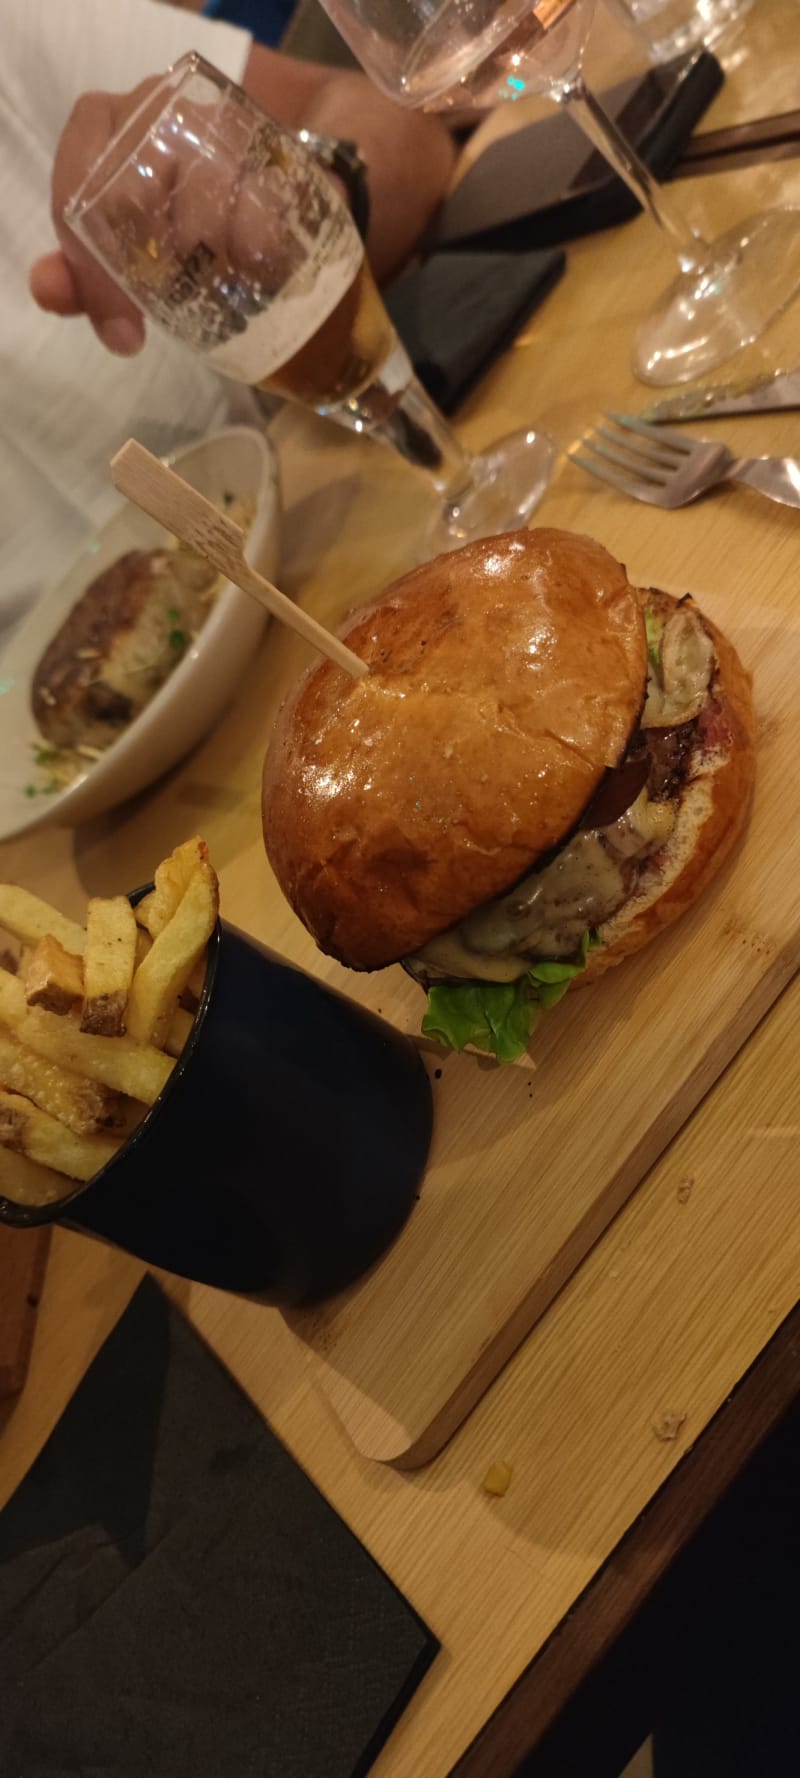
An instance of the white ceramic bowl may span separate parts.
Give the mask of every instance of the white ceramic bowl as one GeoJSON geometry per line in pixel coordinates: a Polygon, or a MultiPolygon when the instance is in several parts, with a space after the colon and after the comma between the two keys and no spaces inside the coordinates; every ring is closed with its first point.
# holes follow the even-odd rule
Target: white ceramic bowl
{"type": "MultiPolygon", "coordinates": [[[[179,664],[143,711],[97,761],[91,762],[66,788],[47,794],[28,795],[28,786],[44,782],[45,774],[35,764],[35,748],[45,746],[34,721],[30,701],[32,675],[45,649],[87,586],[127,550],[161,548],[168,534],[154,521],[127,502],[77,558],[64,578],[41,597],[0,657],[0,841],[51,820],[70,827],[92,819],[146,787],[186,754],[218,720],[253,655],[267,621],[266,611],[228,582],[220,589],[204,626],[179,664]]],[[[270,580],[275,577],[279,549],[280,501],[277,461],[272,447],[260,432],[245,426],[230,426],[176,453],[169,461],[195,487],[224,509],[224,494],[256,501],[255,512],[247,537],[247,560],[270,580]]]]}

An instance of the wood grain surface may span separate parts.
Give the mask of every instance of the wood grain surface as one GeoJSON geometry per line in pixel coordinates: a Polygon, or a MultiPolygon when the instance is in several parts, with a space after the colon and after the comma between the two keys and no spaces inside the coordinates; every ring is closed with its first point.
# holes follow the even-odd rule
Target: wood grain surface
{"type": "MultiPolygon", "coordinates": [[[[169,1290],[324,1492],[441,1638],[443,1650],[376,1763],[375,1778],[445,1778],[479,1733],[491,1778],[508,1778],[548,1714],[549,1678],[540,1658],[563,1623],[575,1622],[570,1681],[614,1632],[616,1603],[581,1644],[580,1618],[590,1611],[592,1581],[677,1469],[797,1302],[800,1271],[800,987],[794,983],[773,1007],[439,1457],[412,1474],[360,1458],[332,1412],[304,1346],[275,1312],[173,1280],[169,1290]],[[495,1714],[524,1671],[530,1672],[527,1708],[491,1759],[495,1714]],[[482,1489],[489,1465],[500,1460],[512,1468],[509,1492],[499,1500],[482,1489]]],[[[420,1002],[411,982],[354,980],[316,955],[274,888],[258,834],[260,758],[274,705],[308,656],[273,626],[227,717],[204,746],[147,797],[74,834],[53,828],[0,848],[0,877],[20,879],[80,913],[87,896],[135,884],[175,842],[202,828],[221,869],[224,907],[231,919],[345,990],[388,1010],[406,1030],[418,1022],[420,1002]]],[[[670,275],[670,253],[643,220],[571,248],[567,275],[459,414],[459,437],[475,448],[527,421],[547,426],[566,448],[609,406],[634,409],[649,399],[629,371],[635,323],[670,275]]],[[[282,458],[286,520],[281,582],[324,622],[331,622],[415,558],[431,508],[422,482],[384,451],[288,412],[274,427],[282,458]]],[[[747,588],[755,610],[778,599],[788,633],[800,613],[800,521],[745,490],[730,489],[674,515],[634,506],[563,464],[538,516],[593,533],[637,570],[738,601],[747,588]]],[[[0,1500],[20,1481],[134,1287],[142,1268],[96,1243],[59,1232],[55,1237],[29,1378],[0,1443],[0,1500]]],[[[782,0],[760,0],[751,15],[754,56],[734,70],[707,120],[708,128],[791,106],[793,10],[782,0]]],[[[713,232],[773,201],[800,201],[798,163],[786,162],[680,185],[697,224],[713,232]]],[[[694,432],[734,438],[741,453],[796,452],[796,415],[711,422],[694,432]]],[[[736,362],[735,375],[800,361],[798,307],[736,362]]],[[[681,1526],[655,1528],[644,1576],[681,1540],[681,1526]]],[[[797,771],[780,791],[788,820],[797,771]]],[[[702,976],[688,985],[701,998],[702,976]]]]}
{"type": "Polygon", "coordinates": [[[23,1388],[27,1372],[50,1241],[50,1229],[13,1230],[0,1227],[0,1401],[14,1396],[23,1388]]]}

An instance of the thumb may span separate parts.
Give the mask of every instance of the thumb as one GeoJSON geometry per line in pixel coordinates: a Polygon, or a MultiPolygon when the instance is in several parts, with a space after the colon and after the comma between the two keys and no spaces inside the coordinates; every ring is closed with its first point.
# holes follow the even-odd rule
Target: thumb
{"type": "Polygon", "coordinates": [[[92,304],[91,319],[99,338],[108,349],[120,355],[132,355],[140,350],[145,336],[142,316],[109,279],[100,274],[109,290],[100,294],[85,290],[86,282],[91,282],[92,268],[85,279],[80,280],[63,251],[56,250],[39,258],[31,267],[29,282],[32,297],[43,310],[63,316],[74,316],[87,311],[87,298],[92,304]]]}
{"type": "Polygon", "coordinates": [[[69,250],[59,256],[75,293],[77,306],[72,312],[86,312],[99,341],[111,352],[124,356],[134,355],[141,350],[145,340],[145,326],[142,314],[110,276],[76,243],[70,243],[69,250]]]}

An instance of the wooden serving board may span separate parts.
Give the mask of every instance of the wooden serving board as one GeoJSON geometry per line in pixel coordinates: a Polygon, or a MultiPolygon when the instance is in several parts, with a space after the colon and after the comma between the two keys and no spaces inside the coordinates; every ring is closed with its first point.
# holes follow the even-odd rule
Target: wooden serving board
{"type": "Polygon", "coordinates": [[[358,1450],[370,1457],[412,1467],[432,1458],[460,1423],[790,979],[800,960],[800,623],[772,609],[700,595],[700,603],[730,635],[753,674],[759,725],[758,782],[751,824],[736,857],[692,912],[643,952],[591,987],[571,995],[543,1021],[533,1040],[530,1066],[501,1067],[473,1056],[456,1056],[422,1045],[433,1079],[436,1107],[434,1146],[420,1201],[394,1248],[361,1284],[331,1305],[292,1317],[292,1325],[314,1355],[316,1373],[358,1450]]]}
{"type": "Polygon", "coordinates": [[[2,1227],[0,1231],[0,1401],[20,1392],[25,1381],[50,1240],[50,1228],[19,1230],[2,1227]]]}

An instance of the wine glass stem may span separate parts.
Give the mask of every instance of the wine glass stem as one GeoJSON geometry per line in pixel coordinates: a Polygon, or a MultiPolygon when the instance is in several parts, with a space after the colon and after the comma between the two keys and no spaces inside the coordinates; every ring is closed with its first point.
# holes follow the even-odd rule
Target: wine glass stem
{"type": "Polygon", "coordinates": [[[674,208],[664,189],[630,145],[579,74],[558,92],[557,101],[566,107],[592,143],[602,154],[635,195],[642,207],[668,237],[676,249],[682,272],[688,272],[698,268],[704,255],[705,243],[689,227],[679,209],[674,208]]]}

